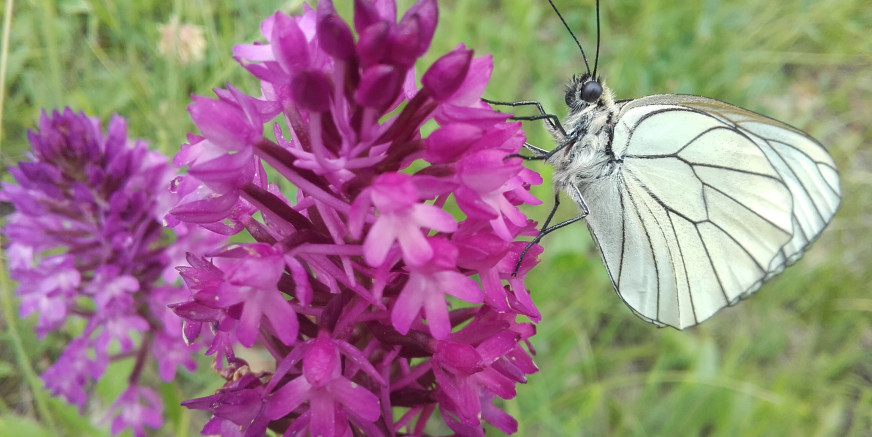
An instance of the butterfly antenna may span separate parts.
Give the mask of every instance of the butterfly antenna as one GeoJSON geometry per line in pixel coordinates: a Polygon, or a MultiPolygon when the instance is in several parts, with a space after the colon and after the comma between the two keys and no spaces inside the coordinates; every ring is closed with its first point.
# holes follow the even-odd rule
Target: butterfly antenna
{"type": "MultiPolygon", "coordinates": [[[[587,73],[590,75],[591,71],[587,60],[586,55],[581,45],[576,36],[571,29],[555,5],[552,0],[548,0],[553,9],[556,13],[565,27],[576,43],[580,50],[585,64],[587,69],[587,73]]],[[[597,1],[597,12],[598,10],[598,0],[597,1]]],[[[597,50],[598,53],[598,47],[597,50]]]]}
{"type": "Polygon", "coordinates": [[[599,0],[596,0],[596,24],[597,34],[596,43],[595,64],[593,72],[592,79],[596,80],[596,75],[598,64],[598,60],[600,49],[600,13],[599,0]]]}

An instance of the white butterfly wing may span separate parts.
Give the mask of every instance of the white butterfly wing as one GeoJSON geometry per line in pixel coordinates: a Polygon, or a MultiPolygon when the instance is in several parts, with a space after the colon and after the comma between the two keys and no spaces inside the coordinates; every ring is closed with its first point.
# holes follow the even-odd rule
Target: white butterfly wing
{"type": "Polygon", "coordinates": [[[668,325],[681,329],[699,323],[757,290],[764,282],[801,257],[804,250],[826,226],[838,207],[840,196],[838,177],[833,161],[820,144],[794,128],[752,112],[718,101],[695,96],[655,95],[624,103],[613,130],[612,153],[623,164],[609,177],[579,187],[592,213],[586,219],[619,296],[641,317],[659,325],[668,325]]]}
{"type": "Polygon", "coordinates": [[[794,239],[782,249],[788,266],[801,257],[805,248],[813,242],[834,215],[840,202],[841,193],[838,175],[834,162],[822,145],[805,133],[781,122],[720,101],[692,95],[656,95],[632,101],[623,110],[631,110],[635,105],[662,104],[678,105],[708,113],[746,134],[758,144],[789,189],[795,204],[793,212],[794,226],[794,239]]]}

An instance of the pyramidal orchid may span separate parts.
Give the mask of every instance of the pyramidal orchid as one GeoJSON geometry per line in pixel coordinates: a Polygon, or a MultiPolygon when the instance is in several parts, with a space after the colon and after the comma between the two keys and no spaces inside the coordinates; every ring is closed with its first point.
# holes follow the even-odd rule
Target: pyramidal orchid
{"type": "Polygon", "coordinates": [[[194,371],[197,346],[186,346],[180,339],[182,324],[166,306],[188,295],[172,267],[184,261],[185,251],[209,251],[223,242],[219,235],[188,225],[178,227],[174,239],[163,230],[162,217],[173,201],[168,186],[175,173],[166,156],[148,149],[146,142],[128,140],[125,119],[115,116],[104,133],[98,120],[69,110],[41,115],[38,131],[28,132],[32,148],[27,160],[8,170],[18,183],[3,183],[0,198],[13,204],[15,211],[7,219],[3,232],[8,240],[7,251],[11,278],[19,282],[20,316],[37,315],[36,332],[41,338],[60,329],[74,338],[41,376],[49,391],[84,410],[95,385],[112,361],[134,360],[127,387],[118,397],[106,415],[115,434],[129,427],[137,437],[145,434],[144,426],[156,428],[162,425],[162,399],[140,379],[145,368],[151,364],[165,382],[173,379],[179,367],[194,371]]]}
{"type": "Polygon", "coordinates": [[[259,92],[252,96],[233,86],[214,90],[218,98],[196,97],[188,109],[201,134],[191,135],[174,160],[188,171],[172,183],[179,200],[166,219],[172,225],[190,224],[233,237],[238,242],[206,254],[191,253],[180,271],[192,296],[171,306],[185,321],[184,334],[189,343],[205,342],[225,383],[213,395],[187,401],[182,405],[212,412],[202,434],[258,436],[268,429],[286,435],[421,435],[437,408],[448,427],[460,435],[483,435],[484,421],[510,434],[518,428],[514,419],[491,403],[496,398],[513,399],[516,385],[536,370],[528,341],[540,316],[522,281],[541,249],[536,245],[513,277],[513,269],[525,244],[516,237],[535,233],[534,225],[517,206],[540,203],[527,190],[542,179],[511,156],[526,142],[519,125],[480,101],[492,68],[490,57],[477,57],[461,44],[416,75],[415,63],[428,49],[439,17],[435,0],[420,0],[398,19],[394,0],[355,0],[353,24],[347,24],[326,0],[294,17],[278,12],[261,23],[264,42],[238,45],[232,50],[238,62],[260,82],[259,92]],[[263,347],[270,355],[275,367],[254,369],[236,353],[242,347],[263,347]]]}

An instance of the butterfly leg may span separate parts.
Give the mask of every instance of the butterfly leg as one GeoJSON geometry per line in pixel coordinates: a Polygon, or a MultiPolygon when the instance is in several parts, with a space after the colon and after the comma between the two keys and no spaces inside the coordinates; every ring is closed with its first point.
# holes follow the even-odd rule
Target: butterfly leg
{"type": "Polygon", "coordinates": [[[539,111],[539,115],[520,117],[514,116],[510,119],[517,120],[524,120],[528,121],[539,120],[545,120],[553,130],[556,130],[565,136],[566,132],[560,123],[558,117],[555,115],[546,113],[540,102],[531,100],[514,102],[496,101],[482,98],[481,100],[491,105],[508,106],[516,107],[525,106],[536,106],[539,111]]]}
{"type": "Polygon", "coordinates": [[[539,148],[525,141],[523,147],[531,151],[537,155],[532,156],[528,156],[518,153],[514,153],[506,156],[506,159],[515,157],[520,158],[527,161],[538,161],[545,160],[551,156],[549,151],[539,148]]]}
{"type": "Polygon", "coordinates": [[[524,146],[525,148],[531,151],[537,155],[535,158],[542,156],[548,155],[549,151],[537,147],[525,141],[524,146]]]}
{"type": "MultiPolygon", "coordinates": [[[[559,132],[564,139],[567,135],[558,118],[556,115],[546,113],[540,102],[531,100],[527,101],[508,102],[502,101],[497,101],[481,98],[482,101],[492,105],[497,105],[517,107],[522,106],[536,106],[540,115],[528,116],[512,116],[511,120],[523,120],[528,121],[541,120],[545,120],[552,132],[559,132]]],[[[545,160],[549,158],[556,152],[563,148],[571,142],[567,142],[554,150],[550,151],[536,147],[529,143],[525,142],[524,147],[536,154],[533,156],[526,156],[519,153],[508,155],[507,158],[517,157],[528,161],[545,160]]]]}
{"type": "MultiPolygon", "coordinates": [[[[554,206],[550,212],[537,236],[527,244],[521,253],[513,271],[512,276],[516,276],[523,260],[528,251],[542,239],[547,234],[583,219],[588,215],[588,209],[582,200],[579,204],[582,208],[583,214],[577,217],[570,219],[549,227],[549,225],[560,204],[559,197],[559,192],[555,192],[555,197],[554,206]]],[[[580,200],[581,194],[577,187],[573,186],[580,200]]],[[[576,200],[574,194],[572,199],[576,200]]]]}

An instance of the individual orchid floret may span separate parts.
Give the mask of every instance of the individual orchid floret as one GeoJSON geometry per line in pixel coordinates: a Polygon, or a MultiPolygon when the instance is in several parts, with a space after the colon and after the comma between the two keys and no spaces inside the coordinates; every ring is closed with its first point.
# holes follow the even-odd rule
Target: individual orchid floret
{"type": "Polygon", "coordinates": [[[163,424],[162,411],[162,403],[157,393],[149,388],[137,386],[131,386],[118,397],[111,408],[115,415],[112,421],[111,430],[115,435],[128,428],[132,429],[134,435],[138,437],[147,435],[144,427],[158,428],[163,424]]]}
{"type": "Polygon", "coordinates": [[[189,265],[178,268],[192,294],[170,306],[184,321],[185,340],[205,343],[225,384],[212,395],[187,401],[183,405],[213,413],[202,434],[261,435],[268,430],[281,435],[421,435],[438,407],[445,422],[458,434],[481,435],[486,421],[508,433],[518,428],[513,419],[492,402],[515,397],[515,386],[535,371],[528,341],[539,315],[523,282],[541,248],[533,245],[515,275],[515,265],[535,225],[518,207],[539,202],[527,190],[540,182],[514,158],[526,141],[519,125],[481,101],[493,63],[460,44],[417,75],[415,64],[429,48],[438,18],[436,0],[419,0],[399,18],[394,0],[355,0],[353,25],[347,24],[328,0],[293,17],[277,12],[261,24],[262,43],[237,45],[232,51],[241,65],[259,80],[259,95],[247,97],[236,88],[217,90],[218,100],[197,97],[190,111],[203,136],[193,134],[173,162],[189,170],[173,184],[180,201],[171,210],[166,222],[193,225],[235,236],[235,244],[207,253],[187,256],[189,265]],[[264,348],[274,366],[254,372],[238,353],[242,347],[264,348]]]}
{"type": "Polygon", "coordinates": [[[103,132],[99,120],[68,110],[41,115],[38,130],[29,133],[31,147],[27,160],[9,169],[17,183],[3,183],[0,197],[15,206],[2,231],[8,239],[10,276],[18,282],[21,316],[37,315],[36,330],[41,338],[59,330],[74,338],[58,358],[41,376],[50,392],[83,409],[88,405],[94,385],[103,375],[111,360],[135,360],[129,379],[130,388],[118,398],[110,409],[113,434],[130,427],[136,435],[145,435],[144,427],[161,427],[162,400],[141,379],[144,366],[156,363],[163,380],[172,380],[179,366],[192,371],[196,364],[192,357],[199,347],[185,345],[180,337],[182,325],[166,306],[186,295],[172,269],[184,253],[171,247],[182,246],[188,251],[210,250],[222,242],[216,235],[186,224],[180,225],[175,239],[163,234],[162,219],[172,201],[168,187],[174,173],[167,157],[149,150],[144,142],[128,140],[125,119],[115,116],[103,132]]]}
{"type": "MultiPolygon", "coordinates": [[[[369,265],[378,266],[383,262],[393,244],[398,242],[405,261],[411,265],[421,265],[432,259],[434,251],[421,228],[443,232],[452,232],[456,230],[457,222],[449,213],[434,205],[419,202],[420,195],[413,181],[413,176],[401,173],[384,173],[373,180],[372,185],[358,196],[354,205],[352,214],[361,215],[373,206],[380,212],[363,244],[364,257],[369,265]]],[[[352,229],[353,233],[359,235],[360,229],[352,229]]],[[[359,219],[354,222],[359,225],[363,222],[359,219]]]]}
{"type": "MultiPolygon", "coordinates": [[[[310,414],[301,414],[289,428],[301,431],[307,427],[312,435],[343,435],[350,432],[348,421],[354,422],[361,419],[357,425],[361,428],[367,428],[380,417],[381,410],[377,396],[363,387],[343,376],[341,366],[340,343],[329,338],[323,331],[315,338],[300,346],[298,350],[302,352],[302,373],[273,393],[269,399],[266,414],[272,419],[279,419],[290,414],[305,402],[309,404],[310,414]]],[[[297,364],[299,354],[290,354],[278,368],[267,391],[297,364]]],[[[361,359],[372,378],[383,383],[384,381],[365,359],[361,359]]],[[[361,353],[348,344],[345,348],[361,353]]]]}
{"type": "Polygon", "coordinates": [[[458,247],[441,238],[431,237],[428,244],[433,248],[434,258],[427,263],[420,266],[409,266],[409,274],[407,282],[397,298],[391,314],[392,325],[402,334],[408,333],[412,323],[418,319],[419,312],[423,310],[428,323],[429,331],[435,339],[444,339],[449,335],[451,328],[448,307],[444,295],[450,295],[470,303],[482,303],[484,294],[478,284],[469,277],[457,270],[458,247]]]}
{"type": "MultiPolygon", "coordinates": [[[[253,346],[260,332],[262,319],[268,320],[273,335],[287,345],[293,344],[297,335],[298,327],[296,314],[278,289],[285,265],[282,254],[274,247],[264,244],[238,244],[213,254],[212,262],[202,259],[198,262],[203,268],[181,266],[180,270],[200,306],[206,307],[214,322],[222,320],[226,326],[232,319],[235,325],[234,334],[241,344],[248,347],[253,346]]],[[[201,309],[200,314],[207,312],[201,309]]]]}

